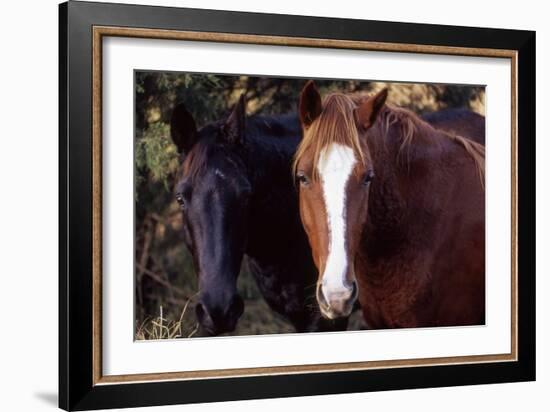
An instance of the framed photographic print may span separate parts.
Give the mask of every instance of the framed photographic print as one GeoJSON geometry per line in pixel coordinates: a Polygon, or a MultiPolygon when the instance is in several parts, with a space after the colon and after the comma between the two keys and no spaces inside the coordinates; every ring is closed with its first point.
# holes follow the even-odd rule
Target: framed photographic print
{"type": "Polygon", "coordinates": [[[81,2],[60,4],[60,408],[78,410],[535,380],[535,32],[523,31],[81,2]]]}

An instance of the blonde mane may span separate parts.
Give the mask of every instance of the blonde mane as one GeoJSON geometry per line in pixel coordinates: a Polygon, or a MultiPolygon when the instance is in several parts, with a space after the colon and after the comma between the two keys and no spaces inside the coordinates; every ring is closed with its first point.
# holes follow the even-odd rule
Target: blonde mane
{"type": "MultiPolygon", "coordinates": [[[[327,95],[324,100],[322,113],[310,126],[304,133],[303,139],[297,149],[293,164],[293,172],[296,173],[299,162],[307,152],[312,152],[312,180],[318,179],[317,166],[323,149],[334,143],[346,145],[352,148],[357,159],[360,163],[365,163],[365,156],[362,150],[354,114],[354,110],[363,98],[336,93],[327,95]]],[[[401,143],[398,152],[401,153],[412,145],[413,140],[421,135],[420,130],[432,131],[436,130],[431,125],[420,118],[410,110],[386,104],[378,115],[377,123],[383,135],[387,135],[391,127],[395,125],[400,127],[401,143]]],[[[485,146],[464,137],[454,134],[439,130],[450,140],[460,145],[473,158],[483,188],[485,177],[485,146]]]]}
{"type": "Polygon", "coordinates": [[[350,146],[359,162],[364,163],[364,155],[361,146],[354,116],[354,110],[357,106],[356,101],[349,96],[335,93],[326,96],[323,103],[323,110],[320,116],[312,123],[308,129],[304,130],[304,135],[295,155],[293,165],[293,172],[297,172],[298,163],[308,151],[312,150],[312,180],[318,179],[317,166],[323,149],[334,143],[350,146]]]}

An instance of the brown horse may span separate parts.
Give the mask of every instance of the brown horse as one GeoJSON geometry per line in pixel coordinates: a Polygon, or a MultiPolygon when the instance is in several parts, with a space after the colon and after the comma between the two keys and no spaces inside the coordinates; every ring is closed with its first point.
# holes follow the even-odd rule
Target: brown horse
{"type": "Polygon", "coordinates": [[[349,315],[358,296],[365,320],[370,328],[418,327],[483,324],[485,320],[485,232],[484,147],[474,141],[434,128],[410,111],[386,105],[387,89],[369,98],[357,98],[342,94],[329,94],[323,101],[313,82],[308,82],[301,93],[299,110],[304,136],[295,156],[294,170],[299,188],[300,215],[308,236],[319,275],[316,296],[322,314],[329,319],[349,315]]]}

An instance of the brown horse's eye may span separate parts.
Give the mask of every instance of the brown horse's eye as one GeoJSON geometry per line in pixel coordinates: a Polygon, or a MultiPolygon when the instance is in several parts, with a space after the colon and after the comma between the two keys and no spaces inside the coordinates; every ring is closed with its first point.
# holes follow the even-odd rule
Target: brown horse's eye
{"type": "Polygon", "coordinates": [[[303,186],[307,186],[309,183],[309,181],[307,177],[304,172],[300,171],[298,171],[296,175],[296,181],[299,183],[303,186]]]}
{"type": "Polygon", "coordinates": [[[365,175],[364,179],[363,180],[363,185],[367,187],[372,180],[374,178],[374,174],[372,170],[369,170],[365,175]]]}

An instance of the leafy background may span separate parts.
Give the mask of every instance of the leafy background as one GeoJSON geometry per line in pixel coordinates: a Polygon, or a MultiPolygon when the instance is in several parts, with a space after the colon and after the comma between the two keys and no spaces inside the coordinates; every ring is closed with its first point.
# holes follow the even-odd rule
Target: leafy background
{"type": "MultiPolygon", "coordinates": [[[[135,280],[135,336],[138,340],[194,337],[200,334],[194,313],[197,289],[197,281],[191,257],[181,238],[181,216],[173,198],[172,187],[179,164],[177,151],[170,138],[169,123],[171,112],[176,103],[183,102],[193,115],[198,127],[226,116],[241,94],[247,97],[247,114],[279,114],[295,112],[299,93],[306,80],[301,79],[207,74],[136,71],[135,76],[135,205],[136,209],[135,280]]],[[[351,80],[315,80],[322,94],[335,91],[350,93],[373,93],[384,87],[389,89],[389,102],[412,110],[419,114],[447,108],[468,108],[484,115],[485,87],[432,84],[388,83],[351,80]]],[[[269,309],[260,294],[244,262],[238,282],[238,291],[245,301],[245,311],[232,335],[243,335],[292,332],[291,326],[282,318],[269,309]]],[[[351,318],[349,329],[357,329],[363,327],[360,315],[357,311],[351,318]]]]}

